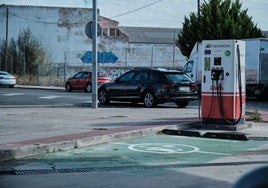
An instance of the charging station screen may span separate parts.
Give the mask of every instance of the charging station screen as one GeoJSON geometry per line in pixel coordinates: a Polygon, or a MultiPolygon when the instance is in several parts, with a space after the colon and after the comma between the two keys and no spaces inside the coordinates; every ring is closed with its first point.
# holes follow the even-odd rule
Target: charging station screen
{"type": "Polygon", "coordinates": [[[222,61],[221,57],[214,57],[214,64],[215,66],[219,66],[223,64],[221,63],[222,61]]]}

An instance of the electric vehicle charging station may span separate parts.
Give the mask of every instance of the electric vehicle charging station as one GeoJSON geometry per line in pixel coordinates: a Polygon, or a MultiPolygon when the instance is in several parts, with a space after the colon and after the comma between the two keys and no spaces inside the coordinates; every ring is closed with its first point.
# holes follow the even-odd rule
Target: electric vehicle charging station
{"type": "Polygon", "coordinates": [[[206,40],[201,42],[205,45],[203,45],[202,60],[202,93],[201,100],[202,98],[201,118],[202,124],[229,125],[245,124],[245,42],[238,40],[206,40]]]}

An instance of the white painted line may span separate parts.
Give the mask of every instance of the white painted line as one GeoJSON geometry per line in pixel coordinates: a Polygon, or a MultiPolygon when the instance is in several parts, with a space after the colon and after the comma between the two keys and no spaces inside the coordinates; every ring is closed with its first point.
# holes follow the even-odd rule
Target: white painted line
{"type": "Polygon", "coordinates": [[[164,143],[146,143],[136,144],[132,144],[117,142],[110,142],[110,144],[121,145],[128,146],[128,149],[133,151],[150,153],[167,154],[177,154],[194,153],[194,152],[207,154],[220,155],[229,156],[233,154],[222,153],[214,152],[210,152],[202,151],[197,147],[189,145],[176,144],[164,143]]]}
{"type": "Polygon", "coordinates": [[[59,96],[43,96],[45,97],[40,97],[38,98],[45,99],[51,99],[62,98],[59,96]]]}
{"type": "Polygon", "coordinates": [[[10,93],[6,94],[1,94],[4,96],[14,96],[25,95],[22,93],[10,93]]]}
{"type": "Polygon", "coordinates": [[[197,152],[199,151],[199,148],[198,148],[194,146],[178,144],[162,143],[144,143],[140,144],[135,144],[128,146],[128,149],[135,151],[142,152],[150,153],[167,154],[181,154],[197,152]]]}
{"type": "Polygon", "coordinates": [[[199,153],[204,153],[211,154],[220,155],[224,155],[229,156],[233,154],[222,153],[212,152],[200,151],[196,151],[199,153]]]}

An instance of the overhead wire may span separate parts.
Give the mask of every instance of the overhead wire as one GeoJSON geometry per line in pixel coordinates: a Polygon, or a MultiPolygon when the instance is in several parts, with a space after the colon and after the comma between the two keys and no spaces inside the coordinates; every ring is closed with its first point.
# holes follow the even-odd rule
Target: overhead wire
{"type": "Polygon", "coordinates": [[[119,17],[124,15],[132,13],[143,9],[149,7],[158,3],[162,1],[165,1],[163,0],[159,0],[148,4],[136,9],[123,13],[113,16],[109,17],[112,18],[119,17]]]}
{"type": "MultiPolygon", "coordinates": [[[[165,1],[163,0],[158,0],[153,2],[152,2],[148,4],[133,10],[120,14],[113,16],[109,17],[112,18],[119,17],[125,15],[141,10],[154,5],[160,2],[165,1]]],[[[27,20],[34,22],[37,22],[47,24],[58,24],[56,23],[52,21],[52,22],[40,20],[37,20],[32,18],[28,18],[21,16],[20,16],[16,14],[11,13],[9,14],[19,18],[27,20]]],[[[83,24],[81,23],[72,23],[75,24],[83,24]]]]}
{"type": "Polygon", "coordinates": [[[9,13],[9,15],[13,15],[11,16],[17,17],[21,19],[30,21],[35,22],[46,24],[57,24],[57,22],[52,22],[41,20],[39,20],[31,18],[24,17],[13,13],[9,13]]]}

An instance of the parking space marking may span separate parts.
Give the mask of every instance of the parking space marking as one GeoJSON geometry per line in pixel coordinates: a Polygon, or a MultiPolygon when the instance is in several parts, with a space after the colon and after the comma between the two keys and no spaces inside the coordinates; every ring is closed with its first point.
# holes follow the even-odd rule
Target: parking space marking
{"type": "Polygon", "coordinates": [[[179,144],[161,143],[144,143],[140,144],[135,144],[128,146],[128,149],[135,151],[142,152],[150,153],[169,154],[173,154],[182,153],[180,154],[187,153],[191,153],[199,151],[199,148],[192,146],[179,144]]]}
{"type": "Polygon", "coordinates": [[[211,154],[220,155],[224,155],[229,156],[232,154],[223,153],[213,152],[199,151],[197,152],[200,153],[211,154]]]}
{"type": "Polygon", "coordinates": [[[49,96],[39,97],[37,98],[44,99],[52,99],[61,98],[61,96],[54,96],[53,95],[49,96]]]}
{"type": "Polygon", "coordinates": [[[16,96],[25,95],[22,93],[9,93],[5,94],[2,94],[2,96],[16,96]]]}
{"type": "Polygon", "coordinates": [[[194,146],[181,144],[161,143],[147,143],[135,144],[131,144],[115,142],[111,142],[111,144],[120,145],[124,145],[128,146],[128,149],[133,151],[149,153],[162,154],[177,154],[196,153],[201,153],[217,155],[230,155],[232,154],[213,152],[201,151],[199,147],[194,146]]]}

